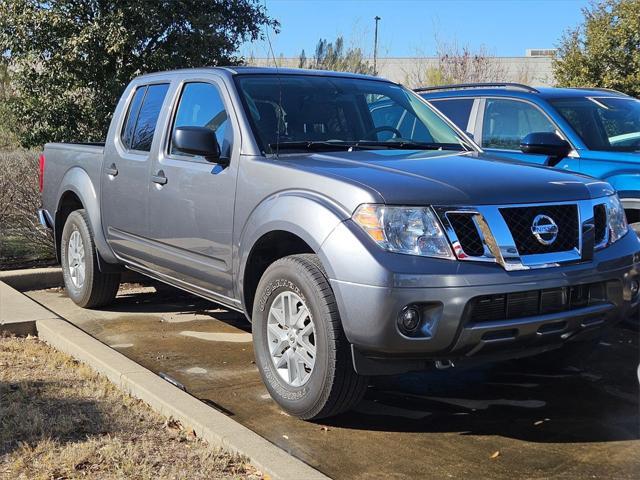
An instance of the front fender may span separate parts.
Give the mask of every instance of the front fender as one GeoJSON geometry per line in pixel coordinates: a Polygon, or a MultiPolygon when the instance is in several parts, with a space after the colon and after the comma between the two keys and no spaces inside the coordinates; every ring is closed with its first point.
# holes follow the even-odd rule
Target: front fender
{"type": "Polygon", "coordinates": [[[635,201],[636,205],[636,208],[640,209],[640,171],[625,172],[620,172],[605,179],[616,189],[622,201],[626,204],[625,207],[631,202],[635,201]]]}
{"type": "Polygon", "coordinates": [[[58,203],[55,214],[56,219],[60,212],[60,202],[66,192],[72,192],[79,198],[87,213],[91,224],[95,244],[102,258],[109,263],[119,263],[107,243],[102,229],[101,214],[97,192],[92,180],[87,172],[83,169],[79,167],[72,167],[64,175],[61,182],[57,197],[58,203]]]}
{"type": "Polygon", "coordinates": [[[351,213],[326,197],[314,192],[300,191],[289,191],[276,194],[265,199],[253,210],[246,221],[236,244],[237,246],[235,271],[237,298],[244,298],[243,285],[247,262],[254,245],[266,234],[276,231],[283,231],[294,234],[306,242],[318,255],[330,277],[332,273],[331,265],[322,253],[322,244],[330,234],[341,222],[350,217],[351,213]]]}

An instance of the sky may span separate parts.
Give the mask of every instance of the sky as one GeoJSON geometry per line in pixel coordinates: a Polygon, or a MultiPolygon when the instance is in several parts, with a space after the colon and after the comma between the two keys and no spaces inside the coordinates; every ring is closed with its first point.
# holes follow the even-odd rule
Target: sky
{"type": "MultiPolygon", "coordinates": [[[[320,37],[332,41],[341,34],[346,45],[362,47],[367,56],[373,53],[375,15],[381,17],[379,25],[378,56],[385,57],[434,56],[438,42],[448,44],[456,43],[459,47],[467,46],[474,50],[483,48],[490,54],[500,56],[524,56],[526,48],[554,48],[566,29],[576,27],[582,20],[581,9],[589,5],[589,0],[394,0],[260,0],[265,3],[269,15],[280,22],[280,33],[268,32],[275,56],[297,57],[303,48],[310,57],[320,37]]],[[[245,56],[266,57],[270,55],[267,41],[243,44],[240,52],[245,56]]]]}

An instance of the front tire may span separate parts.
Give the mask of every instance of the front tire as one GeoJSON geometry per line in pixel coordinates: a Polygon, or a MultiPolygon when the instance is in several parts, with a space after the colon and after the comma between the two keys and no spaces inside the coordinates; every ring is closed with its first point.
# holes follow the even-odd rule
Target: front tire
{"type": "Polygon", "coordinates": [[[253,341],[256,361],[263,380],[271,396],[286,412],[305,420],[325,418],[347,411],[361,401],[368,385],[368,378],[358,375],[353,368],[349,344],[343,331],[334,295],[320,263],[315,255],[303,254],[289,256],[278,260],[268,267],[259,282],[253,308],[252,321],[253,341]]]}
{"type": "Polygon", "coordinates": [[[112,302],[117,294],[120,282],[120,273],[104,273],[99,270],[96,250],[88,216],[85,209],[73,211],[68,217],[63,229],[61,241],[61,259],[64,283],[68,296],[78,305],[84,308],[94,308],[104,306],[112,302]]]}

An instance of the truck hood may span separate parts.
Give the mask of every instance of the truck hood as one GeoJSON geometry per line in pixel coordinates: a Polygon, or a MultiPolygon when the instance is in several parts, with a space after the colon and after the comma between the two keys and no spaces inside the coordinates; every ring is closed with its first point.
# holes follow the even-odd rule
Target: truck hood
{"type": "Polygon", "coordinates": [[[613,189],[608,183],[582,175],[569,173],[549,168],[502,160],[473,152],[384,150],[340,152],[281,155],[279,161],[293,168],[342,179],[373,190],[378,193],[382,201],[388,204],[483,205],[570,201],[595,198],[614,193],[613,189]]]}

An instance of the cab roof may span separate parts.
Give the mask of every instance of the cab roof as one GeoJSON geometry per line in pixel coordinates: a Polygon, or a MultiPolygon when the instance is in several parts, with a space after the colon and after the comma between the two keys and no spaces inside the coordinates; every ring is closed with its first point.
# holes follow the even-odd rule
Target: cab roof
{"type": "Polygon", "coordinates": [[[516,96],[536,96],[545,99],[589,97],[594,96],[605,96],[628,97],[628,95],[614,90],[601,88],[580,88],[532,87],[527,85],[515,83],[477,83],[473,84],[459,84],[419,88],[415,89],[416,92],[428,98],[438,98],[458,96],[481,96],[485,95],[510,96],[516,94],[516,96]]]}
{"type": "Polygon", "coordinates": [[[183,73],[190,73],[208,71],[214,70],[231,76],[240,75],[286,75],[335,77],[346,78],[353,78],[379,81],[389,83],[394,83],[387,79],[375,76],[346,72],[339,72],[328,70],[316,70],[296,68],[256,67],[257,66],[218,66],[214,67],[208,67],[185,69],[181,69],[169,71],[155,72],[143,75],[136,78],[145,78],[172,75],[183,73]]]}

